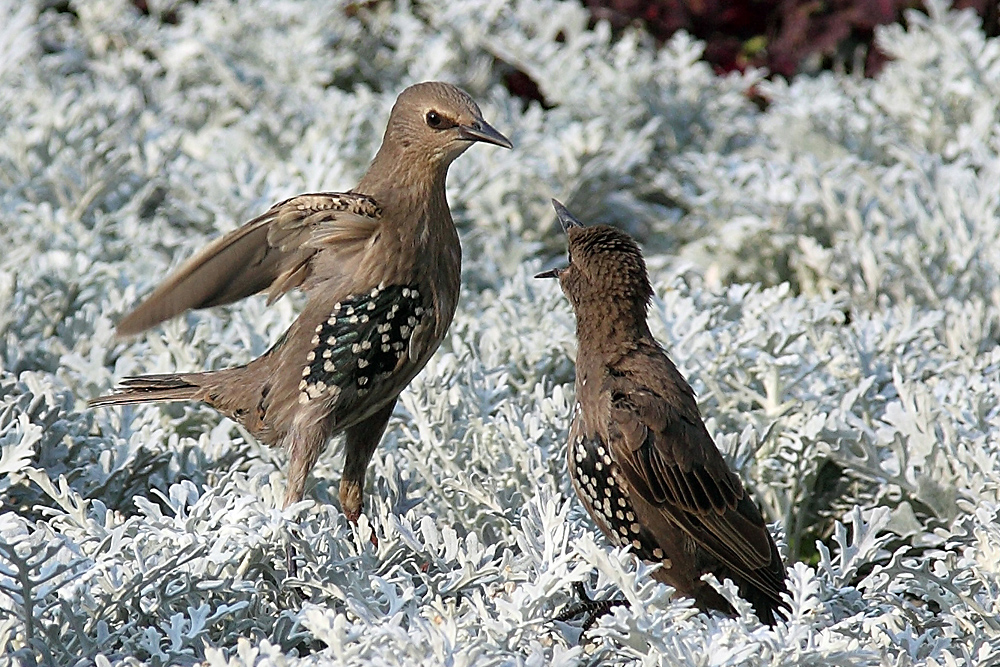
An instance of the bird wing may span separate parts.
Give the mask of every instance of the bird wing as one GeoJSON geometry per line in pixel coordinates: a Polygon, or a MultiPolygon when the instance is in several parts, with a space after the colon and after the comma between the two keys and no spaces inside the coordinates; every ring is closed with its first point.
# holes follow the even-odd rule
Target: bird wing
{"type": "Polygon", "coordinates": [[[371,197],[355,193],[318,193],[300,195],[276,204],[266,213],[217,239],[181,266],[117,325],[118,335],[135,334],[188,310],[226,304],[267,289],[271,303],[289,290],[302,284],[310,275],[312,258],[320,251],[348,251],[367,240],[375,233],[381,213],[380,207],[371,197]]]}
{"type": "MultiPolygon", "coordinates": [[[[675,386],[684,388],[679,397],[671,391],[672,400],[666,400],[663,390],[647,386],[633,379],[612,376],[609,380],[611,403],[608,440],[614,460],[634,491],[680,526],[703,548],[777,600],[784,589],[784,571],[759,511],[747,495],[737,476],[731,471],[712,440],[700,417],[691,389],[682,381],[675,386]]],[[[681,378],[671,363],[663,375],[669,378],[671,371],[681,378]]]]}

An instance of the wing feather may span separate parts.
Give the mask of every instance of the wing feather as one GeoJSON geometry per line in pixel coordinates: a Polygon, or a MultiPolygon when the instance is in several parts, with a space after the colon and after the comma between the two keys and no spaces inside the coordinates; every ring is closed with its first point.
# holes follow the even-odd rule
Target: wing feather
{"type": "Polygon", "coordinates": [[[784,590],[784,570],[760,513],[722,457],[697,413],[696,404],[677,406],[654,389],[619,375],[610,379],[611,411],[610,448],[617,464],[633,490],[675,522],[703,548],[777,601],[784,590]]]}
{"type": "Polygon", "coordinates": [[[264,214],[214,241],[180,267],[118,324],[118,335],[135,334],[188,310],[227,304],[266,289],[271,303],[291,289],[300,286],[310,275],[312,258],[318,251],[349,251],[376,233],[381,212],[377,203],[367,196],[354,193],[319,193],[302,195],[278,203],[264,214]]]}

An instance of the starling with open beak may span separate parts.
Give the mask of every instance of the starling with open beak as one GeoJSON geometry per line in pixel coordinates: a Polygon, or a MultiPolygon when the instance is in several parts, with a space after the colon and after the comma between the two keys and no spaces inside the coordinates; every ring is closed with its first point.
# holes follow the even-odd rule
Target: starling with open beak
{"type": "Polygon", "coordinates": [[[598,527],[618,546],[629,545],[641,559],[661,564],[653,576],[694,600],[699,608],[735,613],[730,603],[701,577],[707,573],[732,580],[763,622],[773,625],[786,588],[783,561],[758,509],[713,442],[701,418],[693,390],[649,332],[646,313],[653,293],[640,249],[629,235],[610,226],[584,226],[559,203],[552,201],[569,240],[569,266],[537,275],[557,278],[576,314],[578,346],[576,365],[576,411],[569,433],[568,464],[574,489],[598,527]]]}

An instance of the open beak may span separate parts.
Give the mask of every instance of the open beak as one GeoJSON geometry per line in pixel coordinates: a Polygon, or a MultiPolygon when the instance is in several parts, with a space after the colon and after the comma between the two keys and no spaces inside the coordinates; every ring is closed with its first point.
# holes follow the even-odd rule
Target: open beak
{"type": "MultiPolygon", "coordinates": [[[[553,198],[551,202],[556,212],[559,221],[564,231],[568,233],[571,228],[578,227],[582,228],[583,224],[570,213],[562,203],[553,198]]],[[[563,268],[554,268],[537,274],[536,273],[535,278],[558,278],[563,268]]]]}
{"type": "Polygon", "coordinates": [[[538,279],[545,278],[558,278],[559,274],[562,269],[558,268],[554,268],[547,271],[541,272],[535,275],[534,278],[538,279]]]}
{"type": "Polygon", "coordinates": [[[570,213],[566,207],[556,199],[552,199],[551,201],[564,232],[568,232],[570,228],[577,227],[583,227],[584,225],[570,213]]]}
{"type": "Polygon", "coordinates": [[[510,149],[514,146],[506,137],[483,120],[477,120],[471,124],[459,126],[459,133],[462,138],[469,141],[475,141],[487,143],[510,149]]]}

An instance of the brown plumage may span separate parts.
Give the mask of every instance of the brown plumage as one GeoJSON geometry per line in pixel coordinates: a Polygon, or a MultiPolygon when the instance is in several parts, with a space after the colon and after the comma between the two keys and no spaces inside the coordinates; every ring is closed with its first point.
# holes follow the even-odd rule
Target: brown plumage
{"type": "Polygon", "coordinates": [[[633,240],[622,231],[606,226],[583,227],[560,203],[553,201],[569,240],[569,267],[545,272],[537,277],[557,277],[576,314],[578,346],[576,365],[577,410],[569,433],[569,468],[574,489],[601,530],[616,544],[629,546],[644,560],[663,563],[653,576],[693,599],[700,608],[733,613],[731,605],[700,577],[707,572],[734,580],[744,598],[751,602],[761,620],[772,625],[786,589],[784,565],[760,513],[737,476],[729,468],[704,425],[692,389],[650,333],[646,317],[652,291],[641,252],[633,240]]]}
{"type": "Polygon", "coordinates": [[[261,442],[285,448],[290,454],[285,506],[302,499],[307,476],[332,435],[345,432],[345,466],[339,493],[344,515],[355,521],[362,511],[365,472],[400,393],[433,355],[452,321],[460,290],[461,249],[446,199],[445,182],[449,165],[477,140],[510,148],[510,142],[483,120],[479,107],[466,93],[448,84],[430,81],[403,90],[392,109],[381,148],[358,186],[349,192],[304,194],[274,205],[268,212],[213,242],[177,270],[117,326],[119,335],[135,334],[189,309],[226,304],[266,289],[271,302],[295,287],[308,295],[300,316],[268,352],[246,365],[214,372],[169,374],[126,378],[116,393],[90,401],[95,406],[157,401],[201,400],[240,423],[261,442]]]}

